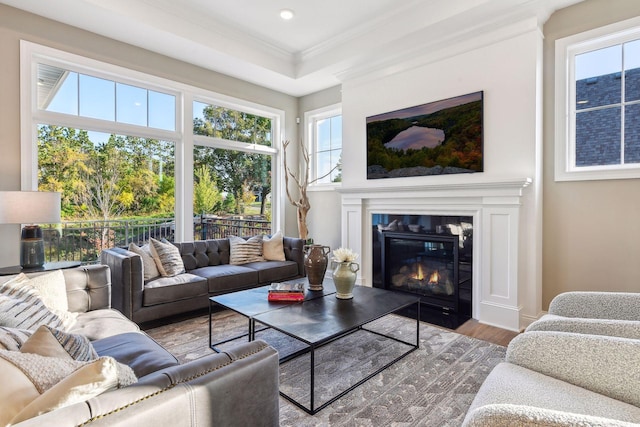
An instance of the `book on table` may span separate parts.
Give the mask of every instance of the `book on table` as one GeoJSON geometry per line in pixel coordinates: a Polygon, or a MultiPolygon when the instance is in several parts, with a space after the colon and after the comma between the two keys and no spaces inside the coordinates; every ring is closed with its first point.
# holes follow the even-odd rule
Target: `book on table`
{"type": "Polygon", "coordinates": [[[268,293],[268,301],[300,301],[304,300],[305,295],[304,290],[304,283],[272,283],[269,288],[268,293]]]}

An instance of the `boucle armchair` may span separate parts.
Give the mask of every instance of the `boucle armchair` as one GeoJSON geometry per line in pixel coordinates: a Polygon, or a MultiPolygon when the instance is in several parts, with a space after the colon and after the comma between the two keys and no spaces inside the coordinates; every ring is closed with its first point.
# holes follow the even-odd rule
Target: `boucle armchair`
{"type": "Polygon", "coordinates": [[[564,293],[555,297],[550,304],[548,313],[530,325],[525,331],[560,331],[631,338],[640,340],[640,293],[606,292],[587,292],[582,291],[564,293]]]}
{"type": "Polygon", "coordinates": [[[510,426],[630,426],[640,422],[640,376],[638,369],[640,365],[640,340],[615,337],[544,331],[536,331],[518,335],[507,348],[506,361],[496,366],[486,379],[468,410],[463,426],[468,427],[489,426],[493,427],[510,426]]]}

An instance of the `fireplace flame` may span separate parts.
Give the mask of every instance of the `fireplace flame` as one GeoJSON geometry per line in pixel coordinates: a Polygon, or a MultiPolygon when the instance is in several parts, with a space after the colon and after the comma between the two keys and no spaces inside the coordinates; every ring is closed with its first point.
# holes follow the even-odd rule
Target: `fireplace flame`
{"type": "Polygon", "coordinates": [[[424,280],[425,276],[423,270],[422,265],[418,263],[417,266],[417,268],[416,279],[421,281],[424,280]]]}
{"type": "Polygon", "coordinates": [[[439,283],[440,277],[438,271],[434,271],[429,277],[428,284],[435,285],[439,283]]]}

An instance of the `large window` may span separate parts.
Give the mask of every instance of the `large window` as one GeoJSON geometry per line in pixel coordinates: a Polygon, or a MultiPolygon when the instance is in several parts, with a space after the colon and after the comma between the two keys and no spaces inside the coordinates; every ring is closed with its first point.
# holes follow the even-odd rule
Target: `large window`
{"type": "Polygon", "coordinates": [[[556,180],[614,179],[640,176],[640,31],[639,22],[628,22],[623,25],[619,24],[558,40],[556,44],[556,88],[557,92],[556,121],[556,180]]]}
{"type": "MultiPolygon", "coordinates": [[[[63,222],[119,221],[157,217],[156,231],[162,229],[162,236],[180,241],[218,235],[205,235],[199,227],[214,216],[222,219],[250,217],[262,232],[281,227],[281,209],[270,203],[280,199],[272,193],[279,175],[274,167],[278,151],[272,142],[280,140],[279,131],[284,115],[282,111],[89,59],[22,41],[22,189],[61,191],[63,222]]],[[[152,238],[155,231],[148,228],[135,234],[142,239],[152,238]]],[[[126,239],[136,238],[126,231],[126,239]]]]}
{"type": "Polygon", "coordinates": [[[342,182],[342,118],[340,106],[335,105],[329,107],[305,113],[305,122],[308,130],[307,134],[310,150],[310,181],[317,187],[323,185],[342,182]]]}

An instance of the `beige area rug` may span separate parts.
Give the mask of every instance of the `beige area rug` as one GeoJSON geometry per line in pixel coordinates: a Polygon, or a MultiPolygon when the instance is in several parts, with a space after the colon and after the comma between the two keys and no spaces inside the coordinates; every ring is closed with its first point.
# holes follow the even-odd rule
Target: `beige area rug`
{"type": "MultiPolygon", "coordinates": [[[[420,322],[420,348],[312,416],[280,397],[280,426],[459,426],[478,389],[492,368],[505,358],[505,347],[461,335],[454,332],[420,322]]],[[[316,350],[316,407],[405,351],[408,347],[366,331],[360,331],[316,350]]],[[[212,353],[208,346],[208,314],[145,330],[183,363],[212,353]]],[[[303,355],[280,366],[280,389],[309,406],[309,356],[303,355]]],[[[213,341],[220,340],[246,332],[248,325],[247,319],[228,310],[213,313],[213,341]]],[[[401,316],[389,315],[366,326],[371,330],[391,334],[406,341],[415,342],[415,321],[401,316]]],[[[301,348],[301,344],[272,330],[258,332],[257,337],[271,343],[282,355],[301,348]]]]}

